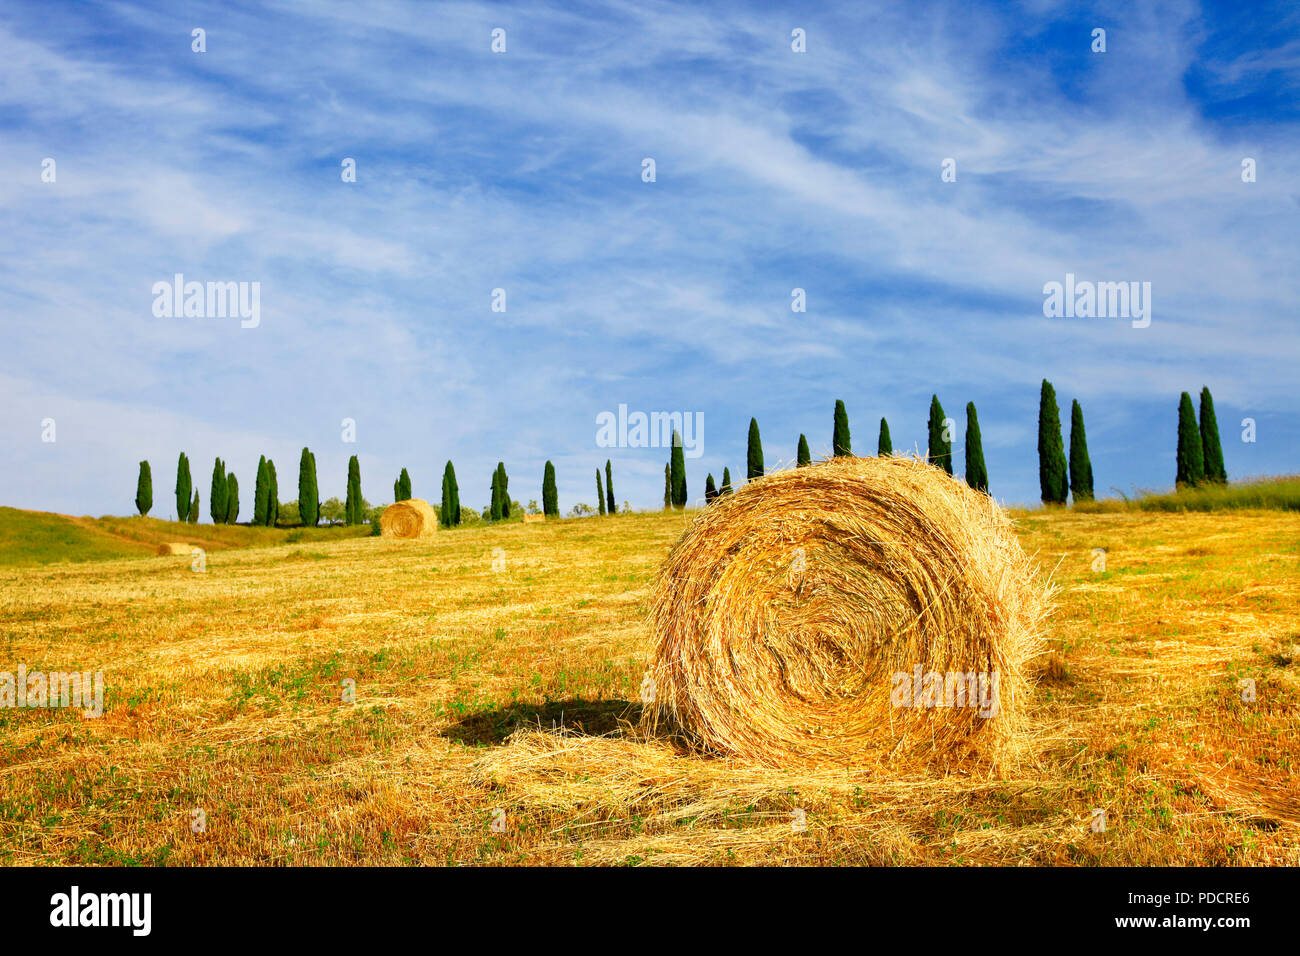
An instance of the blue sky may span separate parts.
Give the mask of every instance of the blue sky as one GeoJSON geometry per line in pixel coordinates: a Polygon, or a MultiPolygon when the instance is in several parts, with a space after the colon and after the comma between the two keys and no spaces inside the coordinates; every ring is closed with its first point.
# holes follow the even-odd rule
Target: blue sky
{"type": "Polygon", "coordinates": [[[856,451],[874,453],[879,418],[888,418],[896,449],[922,448],[931,392],[960,424],[968,400],[978,405],[992,494],[1009,503],[1037,501],[1036,418],[1040,378],[1053,380],[1067,423],[1071,398],[1083,404],[1098,491],[1172,485],[1178,393],[1213,389],[1230,477],[1297,472],[1300,440],[1300,9],[1291,4],[918,4],[718,5],[699,3],[9,3],[0,8],[0,364],[1,504],[72,513],[129,513],[140,458],[153,463],[156,516],[167,517],[177,451],[189,453],[204,506],[213,457],[220,455],[250,491],[259,453],[276,459],[284,498],[293,497],[301,446],[316,452],[323,497],[344,494],[347,457],[359,454],[366,497],[385,503],[401,466],[410,469],[416,495],[436,500],[444,461],[454,460],[465,505],[485,505],[492,466],[504,459],[515,499],[539,498],[544,460],[556,463],[561,506],[594,501],[594,468],[613,458],[616,496],[640,509],[660,506],[665,449],[597,448],[596,415],[619,408],[704,414],[703,457],[687,463],[690,496],[701,496],[706,472],[743,474],[748,418],[759,418],[768,466],[793,459],[799,433],[827,454],[835,399],[847,402],[856,451]],[[1153,321],[1044,318],[1042,287],[1070,272],[1089,281],[1150,281],[1153,321]],[[180,272],[190,280],[260,282],[261,321],[154,317],[152,286],[180,272]],[[806,289],[807,312],[791,312],[791,289],[806,289]],[[1241,442],[1241,419],[1256,420],[1257,442],[1241,442]],[[1242,183],[1242,158],[1256,160],[1257,182],[1242,183]],[[1106,29],[1106,53],[1091,52],[1093,28],[1106,29]],[[340,162],[356,159],[357,182],[342,182],[340,162]],[[343,418],[356,420],[356,444],[341,441],[343,418]],[[206,53],[191,51],[193,28],[206,30],[206,53]],[[507,312],[490,311],[495,288],[506,289],[507,312]],[[791,51],[792,29],[805,30],[807,52],[791,51]],[[506,53],[491,51],[493,29],[505,29],[506,53]],[[656,182],[641,181],[645,157],[656,160],[656,182]],[[947,157],[956,159],[957,181],[940,181],[947,157]],[[44,158],[56,160],[56,181],[42,182],[44,158]],[[41,441],[45,418],[56,421],[56,441],[41,441]]]}

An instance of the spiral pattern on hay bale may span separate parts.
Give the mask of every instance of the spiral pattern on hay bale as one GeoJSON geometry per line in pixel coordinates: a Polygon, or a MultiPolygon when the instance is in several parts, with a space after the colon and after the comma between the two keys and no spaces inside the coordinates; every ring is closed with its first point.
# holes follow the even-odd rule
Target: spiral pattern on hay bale
{"type": "Polygon", "coordinates": [[[948,761],[1003,755],[1021,732],[1026,660],[1036,652],[1049,596],[997,503],[940,470],[917,459],[839,457],[816,465],[769,474],[714,502],[696,517],[670,552],[656,582],[651,620],[655,641],[650,672],[653,699],[645,720],[669,723],[705,748],[773,767],[948,761]]]}
{"type": "Polygon", "coordinates": [[[380,518],[380,531],[383,538],[414,539],[432,536],[436,533],[438,522],[437,511],[424,499],[411,498],[392,504],[385,509],[380,518]]]}

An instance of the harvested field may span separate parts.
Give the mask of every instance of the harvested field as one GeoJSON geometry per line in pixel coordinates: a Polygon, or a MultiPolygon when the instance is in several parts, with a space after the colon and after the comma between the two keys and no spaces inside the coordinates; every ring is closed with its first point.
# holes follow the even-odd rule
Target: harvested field
{"type": "Polygon", "coordinates": [[[745,863],[1285,865],[1300,864],[1300,514],[1278,512],[1081,514],[1059,511],[1015,515],[1017,537],[1036,567],[1059,587],[1058,603],[1024,708],[1034,748],[1015,772],[768,767],[685,751],[677,739],[639,731],[639,693],[652,649],[648,618],[654,572],[692,515],[660,513],[456,529],[416,542],[358,538],[208,552],[205,573],[154,557],[0,568],[5,667],[106,670],[106,714],[95,720],[69,710],[0,710],[0,857],[8,864],[350,864],[745,863]],[[1105,833],[1089,830],[1094,807],[1108,814],[1105,833]],[[195,808],[205,811],[206,834],[190,829],[195,808]],[[1107,548],[1105,570],[1094,571],[1094,548],[1107,548]],[[1254,702],[1243,701],[1242,681],[1254,681],[1254,702]],[[347,681],[355,681],[355,704],[342,700],[347,681]]]}

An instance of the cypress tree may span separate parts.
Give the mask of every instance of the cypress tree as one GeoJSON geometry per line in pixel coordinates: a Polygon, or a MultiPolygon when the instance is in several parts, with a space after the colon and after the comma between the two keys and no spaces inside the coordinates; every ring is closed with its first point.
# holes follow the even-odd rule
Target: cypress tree
{"type": "Polygon", "coordinates": [[[314,527],[319,521],[319,503],[317,497],[314,469],[314,458],[308,448],[303,447],[300,458],[300,470],[298,484],[298,500],[300,520],[303,526],[314,527]]]}
{"type": "Polygon", "coordinates": [[[851,456],[851,438],[846,409],[842,399],[835,402],[833,432],[833,456],[851,456]]]}
{"type": "Polygon", "coordinates": [[[1070,488],[1075,502],[1093,500],[1094,494],[1092,468],[1089,455],[1082,411],[1079,403],[1076,399],[1072,400],[1069,460],[1069,476],[1070,488]]]}
{"type": "Polygon", "coordinates": [[[187,522],[191,524],[197,524],[199,513],[200,515],[200,503],[199,494],[196,490],[188,512],[187,522]]]}
{"type": "Polygon", "coordinates": [[[892,440],[886,419],[882,417],[880,422],[880,426],[878,442],[878,456],[892,456],[893,452],[892,440]]]}
{"type": "Polygon", "coordinates": [[[1206,481],[1225,484],[1227,480],[1225,464],[1212,397],[1208,387],[1203,387],[1200,396],[1200,431],[1202,439],[1203,461],[1206,481]]]}
{"type": "Polygon", "coordinates": [[[449,527],[461,525],[461,506],[458,485],[453,463],[449,460],[445,467],[445,487],[443,503],[445,518],[449,527]]]}
{"type": "Polygon", "coordinates": [[[612,468],[611,461],[607,459],[605,467],[605,473],[606,481],[605,486],[607,501],[607,510],[610,515],[617,514],[612,477],[612,468]]]}
{"type": "Polygon", "coordinates": [[[355,454],[350,459],[348,468],[347,493],[345,509],[346,523],[350,525],[358,525],[363,523],[363,510],[359,461],[355,454]]]}
{"type": "Polygon", "coordinates": [[[450,489],[448,475],[445,467],[442,479],[441,491],[442,491],[439,509],[439,518],[440,524],[444,527],[451,527],[451,512],[450,489]]]}
{"type": "Polygon", "coordinates": [[[558,494],[557,490],[555,468],[549,460],[545,463],[542,494],[544,514],[550,517],[559,517],[558,494]]]}
{"type": "Polygon", "coordinates": [[[982,440],[974,402],[968,402],[966,409],[967,418],[965,440],[965,476],[967,484],[975,490],[988,493],[988,476],[982,448],[982,440]]]}
{"type": "Polygon", "coordinates": [[[263,526],[267,525],[269,490],[269,473],[265,456],[260,456],[255,479],[254,498],[254,508],[252,522],[253,526],[263,526]]]}
{"type": "Polygon", "coordinates": [[[718,492],[716,488],[713,476],[709,473],[706,479],[705,490],[704,494],[706,506],[712,503],[718,496],[718,492]]]}
{"type": "Polygon", "coordinates": [[[226,485],[227,509],[225,523],[230,524],[237,523],[239,508],[239,489],[237,479],[233,472],[226,477],[226,485]]]}
{"type": "Polygon", "coordinates": [[[1183,391],[1180,401],[1178,434],[1176,483],[1176,487],[1192,486],[1202,483],[1205,479],[1205,473],[1202,442],[1194,408],[1189,393],[1183,391]]]}
{"type": "Polygon", "coordinates": [[[313,499],[316,515],[313,523],[313,527],[319,523],[320,515],[320,499],[317,468],[315,455],[311,452],[310,457],[310,473],[313,499]]]}
{"type": "Polygon", "coordinates": [[[672,495],[672,504],[679,509],[684,508],[688,498],[684,459],[684,451],[681,438],[675,428],[672,433],[672,444],[670,460],[672,495]]]}
{"type": "Polygon", "coordinates": [[[598,466],[595,471],[596,477],[596,484],[598,507],[598,513],[603,517],[606,513],[606,503],[600,470],[598,466]]]}
{"type": "Polygon", "coordinates": [[[497,467],[498,477],[498,484],[501,507],[501,516],[503,520],[509,518],[511,514],[511,503],[508,488],[508,477],[503,462],[499,462],[497,467]]]}
{"type": "Polygon", "coordinates": [[[214,462],[210,492],[209,506],[210,516],[214,524],[224,523],[227,511],[225,466],[218,457],[214,462]]]}
{"type": "Polygon", "coordinates": [[[501,507],[500,480],[500,473],[499,469],[494,468],[491,481],[491,497],[489,513],[492,521],[500,521],[502,516],[501,507]]]}
{"type": "Polygon", "coordinates": [[[267,526],[276,527],[279,511],[278,482],[275,466],[272,460],[267,459],[268,483],[267,510],[266,522],[267,526]]]}
{"type": "Polygon", "coordinates": [[[811,459],[809,449],[805,435],[800,433],[797,449],[797,467],[804,467],[811,464],[811,459]]]}
{"type": "Polygon", "coordinates": [[[672,506],[673,496],[673,492],[671,472],[671,463],[666,463],[664,476],[665,480],[664,493],[664,510],[670,510],[672,506]]]}
{"type": "Polygon", "coordinates": [[[412,496],[411,480],[406,468],[403,466],[398,481],[398,486],[401,497],[394,500],[409,500],[412,496]]]}
{"type": "Polygon", "coordinates": [[[722,479],[722,485],[718,495],[729,495],[733,493],[730,474],[728,467],[724,467],[722,479]]]}
{"type": "Polygon", "coordinates": [[[185,522],[189,520],[191,503],[191,494],[194,490],[192,484],[189,461],[185,453],[181,452],[178,457],[177,474],[175,489],[178,521],[185,522]]]}
{"type": "Polygon", "coordinates": [[[951,450],[951,440],[944,437],[946,415],[936,395],[932,395],[928,425],[928,460],[945,471],[949,475],[953,474],[951,450]]]}
{"type": "Polygon", "coordinates": [[[146,516],[152,506],[153,500],[151,470],[150,463],[146,460],[139,463],[139,469],[135,502],[138,511],[141,516],[146,516]]]}
{"type": "Polygon", "coordinates": [[[756,418],[751,418],[748,435],[747,458],[747,480],[753,480],[763,476],[765,469],[759,429],[756,418]]]}
{"type": "Polygon", "coordinates": [[[401,500],[400,477],[399,479],[395,479],[393,489],[393,493],[394,503],[401,500]]]}
{"type": "Polygon", "coordinates": [[[1059,410],[1054,389],[1051,383],[1044,378],[1041,385],[1038,424],[1038,451],[1041,500],[1046,504],[1065,504],[1068,492],[1068,476],[1060,425],[1059,410]]]}

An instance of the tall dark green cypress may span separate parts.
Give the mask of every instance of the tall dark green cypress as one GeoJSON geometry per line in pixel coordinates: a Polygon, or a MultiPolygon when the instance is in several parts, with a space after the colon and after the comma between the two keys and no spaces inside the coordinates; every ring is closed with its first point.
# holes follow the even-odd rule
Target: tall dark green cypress
{"type": "Polygon", "coordinates": [[[1203,460],[1206,481],[1222,484],[1227,482],[1226,469],[1212,397],[1208,387],[1203,387],[1200,396],[1200,431],[1202,439],[1203,460]]]}
{"type": "Polygon", "coordinates": [[[748,435],[747,452],[747,480],[752,480],[764,476],[764,460],[759,429],[756,418],[751,418],[748,435]]]}
{"type": "Polygon", "coordinates": [[[255,480],[252,525],[257,526],[265,526],[268,522],[268,506],[270,487],[269,472],[264,454],[259,459],[255,480]]]}
{"type": "Polygon", "coordinates": [[[317,485],[315,479],[314,457],[308,448],[303,447],[300,458],[300,470],[298,484],[298,503],[301,524],[306,527],[315,527],[319,519],[319,503],[317,495],[317,485]]]}
{"type": "Polygon", "coordinates": [[[461,522],[461,507],[458,484],[453,463],[449,459],[445,468],[446,493],[444,497],[444,508],[446,512],[449,526],[459,526],[461,522]]]}
{"type": "Polygon", "coordinates": [[[1180,399],[1178,435],[1176,458],[1176,487],[1194,486],[1203,483],[1205,479],[1205,473],[1202,441],[1194,407],[1189,393],[1183,392],[1180,399]]]}
{"type": "Polygon", "coordinates": [[[226,491],[227,507],[225,523],[230,524],[237,523],[239,511],[239,488],[237,479],[234,473],[228,473],[226,480],[226,491]]]}
{"type": "Polygon", "coordinates": [[[543,499],[543,510],[545,515],[549,517],[559,517],[558,493],[556,483],[556,473],[552,462],[548,460],[545,464],[544,471],[542,495],[543,499]]]}
{"type": "Polygon", "coordinates": [[[1072,399],[1069,459],[1069,482],[1074,502],[1094,500],[1093,474],[1089,455],[1082,411],[1079,402],[1072,399]]]}
{"type": "Polygon", "coordinates": [[[193,524],[197,524],[200,512],[200,497],[196,489],[187,515],[187,523],[193,524]]]}
{"type": "Polygon", "coordinates": [[[712,503],[718,496],[718,492],[716,488],[713,476],[710,472],[706,478],[704,497],[706,506],[712,503]]]}
{"type": "Polygon", "coordinates": [[[837,400],[835,404],[833,428],[833,454],[838,457],[845,456],[851,456],[851,438],[846,409],[843,400],[837,400]]]}
{"type": "Polygon", "coordinates": [[[276,527],[279,511],[278,478],[273,460],[267,459],[268,483],[267,509],[266,522],[267,526],[276,527]]]}
{"type": "Polygon", "coordinates": [[[184,523],[190,519],[191,496],[194,491],[188,458],[185,453],[181,452],[178,458],[175,492],[177,508],[177,520],[184,523]]]}
{"type": "Polygon", "coordinates": [[[728,495],[732,494],[734,490],[732,487],[731,478],[728,467],[724,467],[722,479],[722,485],[719,491],[719,495],[728,495]]]}
{"type": "Polygon", "coordinates": [[[1038,424],[1038,452],[1041,501],[1045,504],[1066,504],[1068,492],[1068,475],[1061,430],[1059,410],[1054,389],[1051,383],[1044,378],[1041,385],[1038,424]]]}
{"type": "Polygon", "coordinates": [[[357,455],[352,455],[349,459],[347,485],[347,494],[345,506],[346,523],[350,525],[359,525],[363,523],[363,510],[359,461],[357,455]]]}
{"type": "Polygon", "coordinates": [[[214,524],[221,524],[225,522],[227,511],[226,478],[225,465],[218,457],[214,462],[210,492],[209,505],[210,516],[214,524]]]}
{"type": "Polygon", "coordinates": [[[411,481],[406,468],[402,468],[401,472],[394,486],[394,502],[408,500],[412,497],[411,486],[411,481]]]}
{"type": "Polygon", "coordinates": [[[606,513],[606,502],[603,488],[601,472],[599,467],[595,468],[598,509],[598,513],[603,517],[606,513]]]}
{"type": "Polygon", "coordinates": [[[450,486],[447,471],[445,467],[442,479],[441,490],[441,498],[439,508],[439,519],[440,525],[448,528],[452,526],[451,515],[451,501],[450,486]]]}
{"type": "Polygon", "coordinates": [[[313,499],[315,503],[316,513],[316,518],[313,524],[315,525],[319,523],[320,515],[320,498],[316,458],[313,452],[310,455],[310,470],[313,499]]]}
{"type": "Polygon", "coordinates": [[[672,496],[672,505],[680,510],[686,506],[688,497],[684,458],[684,450],[682,440],[675,428],[672,433],[672,440],[670,461],[672,496]]]}
{"type": "Polygon", "coordinates": [[[145,516],[152,507],[153,499],[151,469],[149,462],[145,460],[139,463],[139,468],[135,504],[140,515],[145,516]]]}
{"type": "Polygon", "coordinates": [[[965,476],[967,484],[975,490],[988,493],[988,475],[982,448],[982,440],[974,402],[968,402],[966,409],[965,460],[965,476]]]}
{"type": "Polygon", "coordinates": [[[489,510],[490,520],[497,521],[501,520],[501,498],[499,485],[500,475],[499,470],[494,467],[491,480],[490,491],[491,496],[489,510]]]}
{"type": "Polygon", "coordinates": [[[928,424],[928,461],[942,469],[949,475],[953,474],[951,447],[951,439],[945,436],[946,416],[936,394],[932,396],[928,424]]]}
{"type": "Polygon", "coordinates": [[[501,516],[503,520],[509,518],[511,514],[511,502],[508,487],[508,476],[503,462],[498,462],[497,470],[498,478],[498,485],[501,508],[501,516]]]}
{"type": "Polygon", "coordinates": [[[664,497],[663,502],[664,510],[669,510],[672,508],[673,496],[673,492],[671,470],[671,462],[665,464],[664,481],[664,497]]]}
{"type": "Polygon", "coordinates": [[[797,449],[797,467],[804,467],[811,464],[811,459],[808,445],[805,434],[800,433],[797,449]]]}
{"type": "Polygon", "coordinates": [[[606,493],[608,514],[613,515],[617,514],[617,509],[612,478],[612,466],[611,462],[608,458],[605,467],[605,475],[606,479],[605,488],[606,493]]]}
{"type": "Polygon", "coordinates": [[[886,419],[882,417],[880,423],[877,454],[880,456],[892,456],[893,452],[892,440],[886,419]]]}

